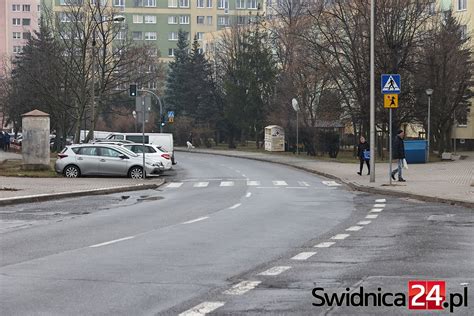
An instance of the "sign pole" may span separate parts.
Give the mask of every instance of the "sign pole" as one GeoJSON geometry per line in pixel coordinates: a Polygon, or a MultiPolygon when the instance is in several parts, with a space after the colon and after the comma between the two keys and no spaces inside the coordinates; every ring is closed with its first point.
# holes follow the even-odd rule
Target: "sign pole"
{"type": "Polygon", "coordinates": [[[392,108],[390,108],[389,111],[389,182],[391,186],[392,184],[392,176],[391,178],[392,172],[392,108]]]}
{"type": "Polygon", "coordinates": [[[370,5],[370,173],[370,182],[375,182],[375,4],[375,0],[371,0],[370,5]]]}
{"type": "Polygon", "coordinates": [[[142,147],[143,165],[143,170],[142,168],[143,176],[143,180],[145,180],[145,115],[146,111],[145,106],[145,97],[142,97],[142,147]]]}
{"type": "Polygon", "coordinates": [[[299,119],[298,112],[300,111],[296,111],[297,119],[297,134],[296,143],[297,151],[297,155],[299,155],[299,119]]]}

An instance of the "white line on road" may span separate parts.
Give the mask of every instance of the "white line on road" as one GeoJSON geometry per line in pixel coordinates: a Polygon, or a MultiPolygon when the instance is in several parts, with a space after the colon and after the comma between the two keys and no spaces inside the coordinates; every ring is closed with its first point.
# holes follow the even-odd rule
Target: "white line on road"
{"type": "Polygon", "coordinates": [[[228,208],[230,209],[234,209],[239,207],[240,205],[241,207],[241,203],[238,203],[230,207],[228,208]]]}
{"type": "Polygon", "coordinates": [[[257,187],[257,189],[280,189],[280,187],[257,187]]]}
{"type": "Polygon", "coordinates": [[[364,218],[371,219],[376,219],[378,216],[378,214],[370,214],[368,215],[364,218]]]}
{"type": "Polygon", "coordinates": [[[383,208],[374,208],[372,209],[371,209],[370,213],[375,213],[384,211],[383,210],[383,208]]]}
{"type": "Polygon", "coordinates": [[[258,186],[260,185],[260,181],[255,181],[249,180],[248,182],[247,180],[247,185],[250,186],[258,186]]]}
{"type": "Polygon", "coordinates": [[[340,184],[335,181],[322,181],[322,183],[330,187],[339,186],[341,186],[341,184],[340,184]]]}
{"type": "Polygon", "coordinates": [[[336,243],[334,242],[324,242],[320,243],[314,246],[314,247],[319,248],[326,248],[330,247],[334,244],[336,243]]]}
{"type": "Polygon", "coordinates": [[[210,217],[201,217],[199,218],[185,222],[181,223],[184,224],[189,224],[201,221],[206,219],[210,217]]]}
{"type": "Polygon", "coordinates": [[[253,194],[251,192],[247,192],[246,194],[246,198],[248,198],[253,194]]]}
{"type": "Polygon", "coordinates": [[[346,231],[358,231],[362,229],[364,227],[362,226],[352,226],[348,228],[347,227],[346,231]]]}
{"type": "Polygon", "coordinates": [[[224,302],[204,302],[184,312],[179,314],[179,316],[202,316],[215,310],[220,307],[221,307],[226,303],[224,302]]]}
{"type": "Polygon", "coordinates": [[[345,239],[351,235],[349,234],[338,234],[332,237],[331,238],[331,239],[336,240],[341,240],[345,239]]]}
{"type": "Polygon", "coordinates": [[[207,187],[209,184],[209,182],[198,182],[194,184],[194,187],[207,187]]]}
{"type": "Polygon", "coordinates": [[[241,295],[253,289],[258,286],[261,282],[262,281],[243,281],[235,285],[230,289],[223,292],[223,294],[230,295],[241,295]]]}
{"type": "Polygon", "coordinates": [[[317,253],[318,252],[303,252],[291,258],[293,260],[306,260],[317,253]]]}
{"type": "Polygon", "coordinates": [[[289,266],[275,266],[257,275],[268,276],[275,276],[280,274],[292,268],[289,266]]]}
{"type": "Polygon", "coordinates": [[[360,221],[356,224],[359,225],[367,225],[371,223],[371,221],[369,220],[365,221],[360,221]]]}
{"type": "Polygon", "coordinates": [[[168,184],[167,187],[168,188],[178,188],[182,186],[183,184],[183,182],[172,182],[168,184]]]}
{"type": "Polygon", "coordinates": [[[386,201],[386,199],[376,199],[375,202],[378,203],[385,203],[386,201]]]}
{"type": "Polygon", "coordinates": [[[309,189],[306,187],[284,187],[287,189],[309,189]]]}
{"type": "Polygon", "coordinates": [[[275,181],[271,181],[273,182],[273,185],[278,186],[287,186],[287,183],[284,181],[279,180],[275,181]]]}
{"type": "Polygon", "coordinates": [[[222,181],[220,184],[221,187],[225,187],[234,186],[234,182],[232,181],[222,181]]]}
{"type": "Polygon", "coordinates": [[[307,182],[303,181],[298,181],[299,185],[301,186],[305,186],[306,187],[310,186],[307,182]]]}
{"type": "Polygon", "coordinates": [[[372,207],[377,208],[383,208],[387,205],[385,204],[374,204],[374,206],[372,207]]]}
{"type": "Polygon", "coordinates": [[[115,243],[122,241],[132,239],[136,237],[134,236],[128,236],[130,237],[126,237],[110,241],[93,245],[92,245],[88,247],[94,248],[104,246],[115,243]]]}

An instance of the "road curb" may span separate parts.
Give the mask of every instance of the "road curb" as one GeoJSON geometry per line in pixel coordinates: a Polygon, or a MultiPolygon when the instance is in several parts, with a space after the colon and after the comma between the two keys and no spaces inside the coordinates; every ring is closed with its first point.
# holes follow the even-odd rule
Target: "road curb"
{"type": "Polygon", "coordinates": [[[42,194],[9,198],[0,198],[0,206],[12,205],[16,204],[38,202],[50,200],[61,199],[65,198],[107,194],[117,193],[129,191],[134,191],[150,189],[154,189],[159,187],[165,183],[165,181],[161,179],[159,183],[147,184],[138,184],[130,186],[118,186],[106,188],[102,188],[89,190],[84,190],[68,192],[64,192],[51,194],[42,194]]]}
{"type": "Polygon", "coordinates": [[[412,193],[408,193],[377,188],[357,184],[350,181],[347,181],[334,175],[319,171],[283,162],[274,161],[263,158],[259,158],[244,156],[240,156],[232,154],[216,152],[205,152],[194,149],[190,151],[179,148],[175,148],[175,151],[186,152],[191,152],[203,154],[226,156],[229,157],[246,159],[264,162],[274,163],[291,167],[321,176],[330,179],[339,181],[353,190],[367,193],[388,195],[397,197],[408,198],[429,202],[444,203],[444,204],[457,205],[469,208],[474,208],[474,203],[470,202],[422,195],[412,193]]]}

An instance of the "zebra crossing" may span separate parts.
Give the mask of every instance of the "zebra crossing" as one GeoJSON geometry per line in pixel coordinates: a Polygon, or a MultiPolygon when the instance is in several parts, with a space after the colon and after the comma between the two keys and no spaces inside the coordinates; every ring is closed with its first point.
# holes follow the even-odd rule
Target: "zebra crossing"
{"type": "MultiPolygon", "coordinates": [[[[164,188],[175,189],[186,187],[191,187],[199,189],[213,187],[228,188],[238,186],[242,186],[253,187],[259,189],[277,189],[281,188],[292,189],[306,189],[318,186],[318,183],[311,184],[311,183],[304,181],[296,181],[292,182],[281,180],[272,180],[262,181],[241,179],[243,180],[218,179],[214,180],[208,179],[201,181],[197,179],[193,179],[191,180],[185,180],[167,183],[164,188]]],[[[321,184],[330,187],[339,186],[342,184],[339,184],[334,181],[321,181],[321,184]]]]}

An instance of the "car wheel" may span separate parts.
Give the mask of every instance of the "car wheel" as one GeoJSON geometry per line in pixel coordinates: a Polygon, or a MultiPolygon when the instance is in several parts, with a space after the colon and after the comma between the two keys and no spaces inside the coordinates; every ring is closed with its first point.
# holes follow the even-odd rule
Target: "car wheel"
{"type": "Polygon", "coordinates": [[[80,176],[80,171],[78,167],[73,165],[70,165],[66,167],[63,172],[65,177],[72,178],[76,178],[80,176]]]}
{"type": "Polygon", "coordinates": [[[133,179],[142,179],[143,177],[143,172],[142,167],[141,167],[135,166],[137,167],[132,167],[129,171],[129,177],[133,179]]]}

